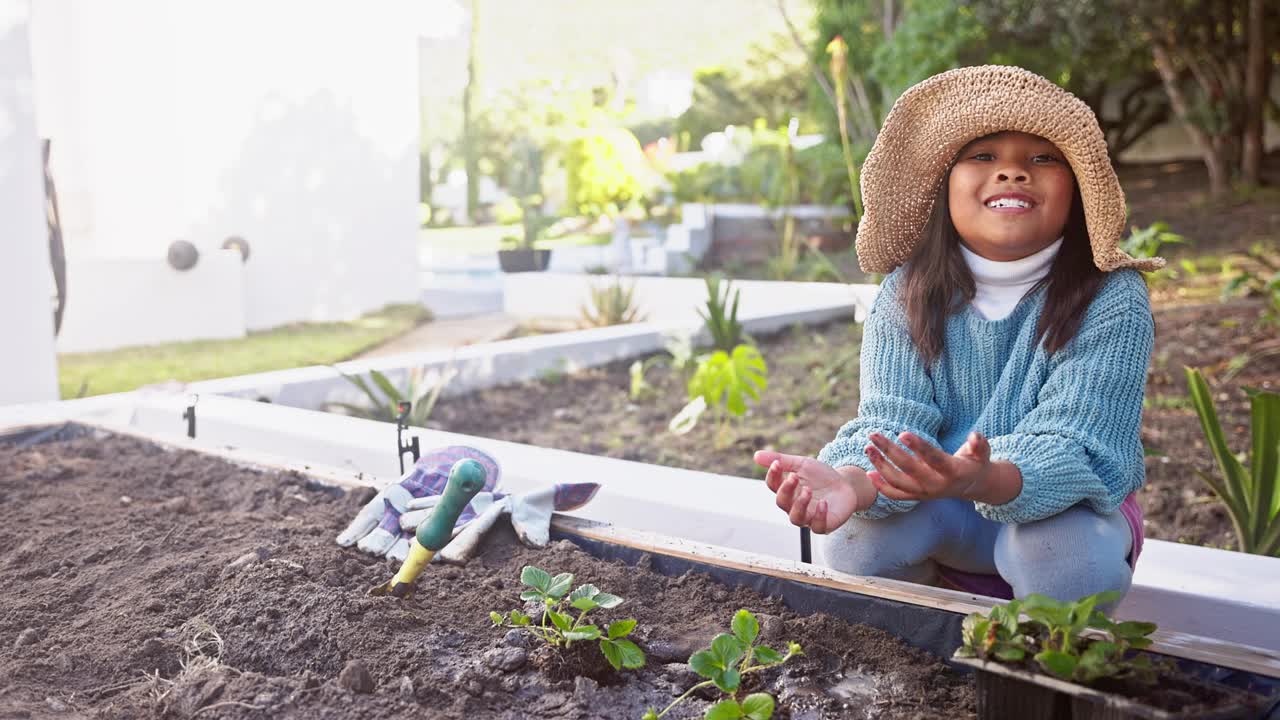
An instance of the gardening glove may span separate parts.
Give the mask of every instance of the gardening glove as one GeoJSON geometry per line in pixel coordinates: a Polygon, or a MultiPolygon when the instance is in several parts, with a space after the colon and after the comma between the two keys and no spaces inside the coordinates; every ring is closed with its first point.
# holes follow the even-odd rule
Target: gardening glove
{"type": "MultiPolygon", "coordinates": [[[[450,446],[426,452],[399,482],[390,484],[379,492],[360,510],[355,518],[336,539],[339,546],[348,547],[354,544],[362,551],[403,561],[407,557],[416,526],[430,513],[430,506],[438,501],[446,486],[450,469],[461,459],[473,459],[482,465],[486,473],[485,483],[482,489],[491,491],[496,487],[500,474],[500,467],[492,457],[477,449],[464,446],[450,446]],[[406,531],[402,526],[400,517],[410,509],[410,503],[420,499],[427,502],[418,506],[413,526],[406,531]]],[[[460,527],[474,518],[476,514],[469,505],[461,514],[454,528],[460,527]]]]}
{"type": "MultiPolygon", "coordinates": [[[[551,517],[554,512],[577,509],[592,499],[600,487],[598,483],[559,483],[530,492],[513,494],[480,491],[472,500],[469,507],[474,513],[474,519],[460,525],[461,529],[436,557],[445,562],[464,563],[475,554],[485,535],[502,515],[509,515],[512,526],[518,537],[524,544],[534,547],[544,547],[549,542],[551,517]]],[[[409,502],[410,511],[400,515],[401,529],[411,533],[430,513],[434,498],[421,498],[409,502]]]]}

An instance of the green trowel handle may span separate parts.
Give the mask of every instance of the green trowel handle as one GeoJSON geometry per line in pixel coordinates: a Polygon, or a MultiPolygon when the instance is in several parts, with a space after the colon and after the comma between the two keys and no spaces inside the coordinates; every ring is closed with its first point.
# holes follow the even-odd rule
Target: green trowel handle
{"type": "Polygon", "coordinates": [[[471,499],[483,488],[486,478],[485,470],[479,462],[471,459],[463,459],[452,466],[443,496],[431,514],[419,527],[416,534],[417,541],[423,548],[436,553],[448,543],[458,518],[471,499]]]}

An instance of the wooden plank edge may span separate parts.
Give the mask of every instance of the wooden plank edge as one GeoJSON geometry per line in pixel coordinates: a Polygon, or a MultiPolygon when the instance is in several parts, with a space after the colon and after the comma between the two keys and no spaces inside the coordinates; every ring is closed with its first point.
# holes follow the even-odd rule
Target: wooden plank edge
{"type": "MultiPolygon", "coordinates": [[[[725,547],[685,540],[650,532],[634,530],[556,513],[552,522],[553,528],[562,532],[652,553],[705,563],[728,569],[760,573],[781,579],[799,582],[955,613],[986,612],[1004,600],[888,579],[848,575],[820,567],[725,547]]],[[[1163,655],[1208,663],[1280,679],[1280,653],[1267,649],[1173,631],[1156,630],[1150,650],[1163,655]]]]}

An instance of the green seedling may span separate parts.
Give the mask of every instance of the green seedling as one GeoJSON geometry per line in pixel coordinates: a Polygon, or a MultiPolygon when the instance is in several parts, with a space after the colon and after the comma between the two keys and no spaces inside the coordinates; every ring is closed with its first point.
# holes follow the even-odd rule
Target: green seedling
{"type": "Polygon", "coordinates": [[[1132,256],[1138,258],[1151,258],[1157,256],[1164,245],[1183,244],[1187,242],[1185,237],[1172,232],[1168,224],[1162,221],[1158,221],[1145,228],[1131,227],[1131,234],[1120,242],[1121,249],[1132,256]]]}
{"type": "Polygon", "coordinates": [[[722,290],[720,275],[710,275],[705,278],[707,292],[706,311],[700,308],[696,310],[702,319],[711,337],[714,349],[728,353],[732,351],[747,339],[742,324],[737,320],[740,297],[740,290],[732,290],[732,302],[730,303],[732,281],[726,281],[722,290]]]}
{"type": "Polygon", "coordinates": [[[541,618],[535,623],[534,618],[517,609],[506,613],[490,612],[490,618],[496,627],[523,629],[554,648],[567,648],[574,642],[598,641],[601,652],[615,670],[641,668],[645,663],[645,655],[634,642],[627,639],[637,624],[633,618],[611,622],[605,629],[585,621],[587,614],[596,609],[612,609],[624,602],[621,597],[600,591],[595,585],[584,584],[569,592],[574,580],[571,573],[551,574],[532,565],[522,568],[520,581],[528,588],[519,595],[524,602],[535,601],[541,605],[541,618]],[[578,610],[575,618],[572,610],[578,610]]]}
{"type": "Polygon", "coordinates": [[[1155,624],[1135,621],[1115,622],[1096,609],[1097,605],[1118,602],[1120,594],[1113,591],[1089,596],[1074,602],[1062,602],[1037,594],[993,608],[987,615],[975,613],[968,616],[962,626],[962,645],[956,656],[1019,664],[1029,657],[1045,672],[1062,680],[1090,684],[1107,677],[1130,678],[1149,684],[1155,683],[1155,671],[1148,657],[1130,652],[1148,647],[1151,643],[1149,636],[1156,628],[1155,624]]]}
{"type": "Polygon", "coordinates": [[[803,654],[801,647],[795,642],[789,642],[785,654],[765,645],[758,644],[760,627],[756,617],[745,609],[740,609],[731,620],[731,634],[720,634],[714,638],[709,648],[694,653],[688,661],[691,669],[706,680],[693,686],[660,712],[653,708],[647,709],[641,720],[659,720],[685,699],[701,689],[713,686],[727,696],[708,709],[703,720],[730,720],[740,718],[752,720],[770,720],[777,702],[769,693],[752,693],[739,700],[737,696],[744,676],[783,664],[793,657],[803,654]]]}
{"type": "Polygon", "coordinates": [[[1224,301],[1233,296],[1261,298],[1264,302],[1259,317],[1260,325],[1280,326],[1280,255],[1261,243],[1256,243],[1244,254],[1237,254],[1230,257],[1223,263],[1222,274],[1227,280],[1220,293],[1224,301]]]}
{"type": "Polygon", "coordinates": [[[740,417],[745,414],[748,400],[757,402],[767,386],[768,369],[764,359],[754,346],[740,345],[734,348],[731,355],[722,351],[717,351],[701,359],[687,386],[689,402],[669,424],[669,429],[676,434],[686,434],[696,425],[700,415],[707,409],[717,409],[718,419],[717,444],[724,445],[729,416],[740,417]]]}
{"type": "Polygon", "coordinates": [[[653,396],[657,390],[646,380],[645,375],[648,370],[655,365],[668,362],[668,357],[661,355],[655,355],[643,360],[637,360],[632,363],[629,369],[630,380],[629,397],[633,402],[644,400],[653,396]]]}

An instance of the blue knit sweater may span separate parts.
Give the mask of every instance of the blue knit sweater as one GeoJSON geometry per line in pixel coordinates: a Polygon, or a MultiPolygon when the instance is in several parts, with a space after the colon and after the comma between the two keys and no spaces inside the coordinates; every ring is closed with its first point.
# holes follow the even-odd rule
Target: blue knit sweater
{"type": "MultiPolygon", "coordinates": [[[[1026,523],[1052,516],[1082,502],[1101,514],[1115,512],[1126,496],[1144,484],[1144,474],[1140,427],[1147,368],[1154,341],[1154,327],[1145,283],[1136,270],[1111,271],[1091,304],[1073,341],[1051,356],[1036,339],[1036,328],[1044,303],[1044,288],[1022,299],[1012,313],[999,320],[985,320],[970,304],[947,320],[943,355],[927,370],[910,337],[903,306],[898,297],[902,269],[887,275],[864,325],[858,417],[844,425],[817,457],[833,467],[855,465],[866,470],[874,469],[864,452],[870,433],[878,431],[892,440],[906,430],[953,454],[972,430],[980,431],[989,439],[993,460],[1007,460],[1020,468],[1023,484],[1020,495],[1003,505],[974,504],[982,515],[1002,523],[1026,523]]],[[[916,501],[897,501],[881,496],[859,516],[876,519],[913,508],[916,501]]]]}

